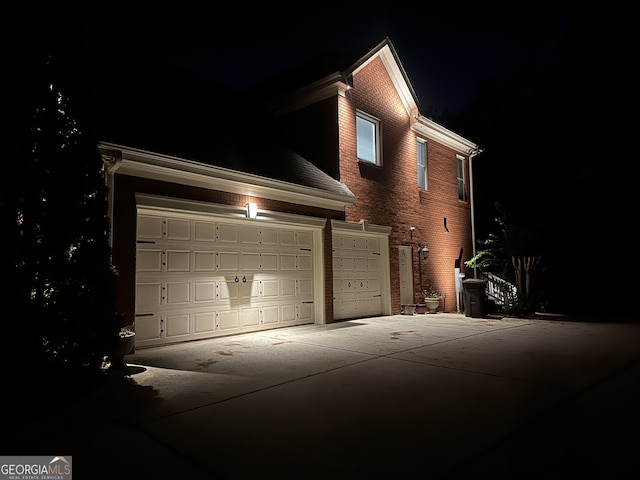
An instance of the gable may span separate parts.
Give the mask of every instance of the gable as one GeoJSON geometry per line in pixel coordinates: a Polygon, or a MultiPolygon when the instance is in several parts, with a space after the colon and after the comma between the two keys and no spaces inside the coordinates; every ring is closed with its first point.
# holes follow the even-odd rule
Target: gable
{"type": "MultiPolygon", "coordinates": [[[[479,146],[473,142],[439,124],[421,113],[417,96],[393,45],[388,37],[347,66],[338,64],[332,69],[323,64],[324,71],[333,72],[309,82],[309,75],[302,75],[298,78],[294,72],[281,76],[274,84],[280,87],[286,83],[289,89],[285,94],[281,89],[266,89],[260,94],[271,95],[268,108],[277,116],[285,115],[336,95],[344,95],[347,90],[353,87],[353,78],[373,61],[378,60],[382,62],[409,118],[413,130],[428,138],[466,155],[480,152],[479,146]],[[301,85],[296,81],[304,81],[301,85]]],[[[342,61],[344,56],[336,55],[336,62],[342,61]]]]}

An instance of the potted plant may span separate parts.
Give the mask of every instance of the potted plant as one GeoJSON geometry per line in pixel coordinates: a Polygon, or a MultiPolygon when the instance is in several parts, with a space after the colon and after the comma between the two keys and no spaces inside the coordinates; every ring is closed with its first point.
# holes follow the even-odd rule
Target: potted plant
{"type": "Polygon", "coordinates": [[[424,300],[427,307],[428,313],[436,313],[439,307],[440,299],[440,294],[431,287],[430,285],[427,289],[423,290],[424,300]]]}
{"type": "Polygon", "coordinates": [[[115,343],[113,350],[109,356],[112,369],[123,369],[127,367],[124,357],[133,352],[135,345],[135,330],[134,332],[131,326],[121,328],[115,343]]]}

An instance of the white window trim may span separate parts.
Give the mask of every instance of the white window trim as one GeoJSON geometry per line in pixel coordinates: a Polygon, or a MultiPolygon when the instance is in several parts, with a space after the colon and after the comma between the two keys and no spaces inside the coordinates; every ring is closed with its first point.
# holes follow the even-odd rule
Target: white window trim
{"type": "MultiPolygon", "coordinates": [[[[358,160],[365,163],[373,165],[381,166],[382,164],[380,144],[380,139],[381,135],[380,128],[380,119],[377,118],[360,110],[356,110],[356,116],[360,118],[373,124],[374,126],[375,139],[374,152],[375,158],[375,162],[366,159],[360,158],[358,155],[358,160]]],[[[356,154],[357,152],[357,144],[358,140],[357,131],[357,125],[356,128],[356,154]]],[[[357,124],[357,118],[356,119],[357,124]]]]}

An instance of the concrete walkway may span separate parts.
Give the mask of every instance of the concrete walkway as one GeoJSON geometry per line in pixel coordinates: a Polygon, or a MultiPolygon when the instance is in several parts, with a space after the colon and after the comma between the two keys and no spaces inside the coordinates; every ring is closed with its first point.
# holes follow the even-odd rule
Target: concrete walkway
{"type": "MultiPolygon", "coordinates": [[[[72,455],[76,478],[209,479],[373,479],[582,478],[622,478],[638,452],[640,417],[640,324],[533,319],[474,319],[457,313],[369,318],[324,325],[307,325],[140,350],[127,358],[129,367],[80,404],[72,406],[45,425],[51,435],[37,438],[38,454],[72,455]]],[[[28,445],[29,439],[16,434],[16,440],[28,445]]]]}

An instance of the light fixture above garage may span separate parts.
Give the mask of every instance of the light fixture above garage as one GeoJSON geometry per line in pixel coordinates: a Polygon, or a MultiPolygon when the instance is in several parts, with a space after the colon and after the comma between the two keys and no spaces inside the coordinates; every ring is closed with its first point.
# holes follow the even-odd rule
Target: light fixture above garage
{"type": "Polygon", "coordinates": [[[257,216],[257,204],[252,202],[250,202],[246,204],[246,217],[249,218],[255,219],[257,216]]]}

